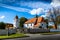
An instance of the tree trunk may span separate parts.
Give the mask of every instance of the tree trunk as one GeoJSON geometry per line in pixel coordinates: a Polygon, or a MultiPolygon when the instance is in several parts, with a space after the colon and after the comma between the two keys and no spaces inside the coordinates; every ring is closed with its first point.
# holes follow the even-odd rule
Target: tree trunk
{"type": "Polygon", "coordinates": [[[55,21],[54,25],[55,23],[55,29],[57,29],[57,23],[55,21]]]}
{"type": "Polygon", "coordinates": [[[53,28],[57,29],[57,21],[52,18],[53,23],[54,21],[54,25],[55,27],[53,28]]]}

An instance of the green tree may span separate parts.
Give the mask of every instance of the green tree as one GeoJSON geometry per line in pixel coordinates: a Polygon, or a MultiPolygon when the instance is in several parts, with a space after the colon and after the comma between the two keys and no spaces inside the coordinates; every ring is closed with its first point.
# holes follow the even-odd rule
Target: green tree
{"type": "Polygon", "coordinates": [[[0,29],[5,29],[6,24],[4,22],[0,22],[0,29]]]}
{"type": "Polygon", "coordinates": [[[23,28],[23,24],[27,21],[27,18],[23,17],[20,18],[19,26],[22,28],[23,28]]]}

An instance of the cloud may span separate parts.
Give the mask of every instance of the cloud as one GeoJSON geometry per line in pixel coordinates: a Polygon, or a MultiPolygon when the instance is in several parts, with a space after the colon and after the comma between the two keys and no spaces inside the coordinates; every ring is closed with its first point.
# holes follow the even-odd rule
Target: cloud
{"type": "Polygon", "coordinates": [[[33,8],[46,7],[47,4],[48,6],[47,2],[48,4],[50,0],[40,0],[41,1],[37,0],[32,0],[34,1],[30,0],[0,0],[0,2],[8,5],[17,6],[25,6],[33,8]],[[43,2],[45,1],[45,3],[43,2]],[[42,4],[43,4],[43,5],[42,6],[42,4]]]}
{"type": "MultiPolygon", "coordinates": [[[[17,7],[6,4],[4,4],[0,3],[0,6],[10,9],[15,10],[21,12],[28,12],[28,13],[33,10],[30,9],[28,8],[32,8],[34,10],[32,11],[37,10],[41,10],[39,12],[42,11],[42,8],[46,9],[48,9],[50,7],[49,4],[47,4],[40,2],[22,2],[18,3],[17,1],[18,5],[22,6],[21,7],[17,7]],[[48,6],[47,7],[47,5],[48,5],[48,6]],[[47,8],[45,8],[45,7],[46,7],[47,8]]],[[[33,13],[32,13],[33,15],[35,14],[33,13]]],[[[16,5],[16,4],[15,3],[15,5],[16,5]]],[[[40,13],[38,13],[38,14],[39,14],[40,13]]]]}
{"type": "Polygon", "coordinates": [[[0,6],[3,7],[14,10],[21,12],[29,12],[30,10],[30,9],[18,7],[10,6],[5,4],[1,4],[0,2],[0,6]]]}
{"type": "Polygon", "coordinates": [[[22,2],[18,3],[21,5],[19,6],[26,6],[34,9],[37,8],[41,8],[39,7],[44,8],[46,8],[44,7],[49,8],[50,5],[46,3],[40,2],[41,1],[37,2],[32,1],[30,2],[22,2]]]}
{"type": "Polygon", "coordinates": [[[60,6],[60,0],[52,0],[51,4],[53,7],[57,7],[60,6]]]}
{"type": "Polygon", "coordinates": [[[0,19],[4,19],[6,17],[4,16],[0,16],[0,19]]]}
{"type": "Polygon", "coordinates": [[[45,12],[46,13],[50,10],[48,9],[43,11],[45,12]]]}
{"type": "Polygon", "coordinates": [[[49,10],[45,10],[43,9],[48,9],[50,7],[49,4],[47,4],[40,2],[21,2],[17,4],[20,4],[21,7],[17,7],[13,6],[0,3],[0,6],[10,9],[15,10],[19,12],[27,12],[33,15],[37,14],[38,15],[43,12],[47,12],[49,10]],[[33,9],[32,10],[30,9],[29,8],[29,7],[33,9]],[[25,8],[22,8],[23,7],[25,8]],[[28,7],[28,8],[27,9],[27,7],[28,7]]]}
{"type": "Polygon", "coordinates": [[[41,17],[46,17],[46,15],[41,15],[41,17]]]}
{"type": "Polygon", "coordinates": [[[39,9],[34,9],[29,12],[30,14],[35,15],[37,14],[38,15],[42,12],[44,12],[44,9],[42,8],[37,8],[39,9]]]}

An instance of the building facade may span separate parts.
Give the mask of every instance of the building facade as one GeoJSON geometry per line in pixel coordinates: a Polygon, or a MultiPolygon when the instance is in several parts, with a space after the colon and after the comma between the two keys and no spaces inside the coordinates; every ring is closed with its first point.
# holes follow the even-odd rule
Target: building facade
{"type": "Polygon", "coordinates": [[[9,23],[6,23],[6,27],[4,28],[8,29],[6,28],[12,29],[13,28],[13,24],[9,23]]]}
{"type": "Polygon", "coordinates": [[[17,15],[16,16],[14,19],[14,25],[13,23],[14,27],[14,28],[18,28],[19,26],[19,19],[17,15]]]}
{"type": "Polygon", "coordinates": [[[24,28],[32,28],[32,29],[41,27],[42,28],[46,29],[47,27],[47,26],[46,22],[45,22],[43,17],[39,17],[37,18],[33,18],[29,20],[24,23],[24,28]]]}

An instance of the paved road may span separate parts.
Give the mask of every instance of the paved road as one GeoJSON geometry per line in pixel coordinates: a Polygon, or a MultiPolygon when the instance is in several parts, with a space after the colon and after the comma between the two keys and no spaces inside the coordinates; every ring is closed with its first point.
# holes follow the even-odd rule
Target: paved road
{"type": "Polygon", "coordinates": [[[46,35],[34,34],[25,34],[30,36],[31,37],[20,38],[8,39],[3,39],[6,40],[60,40],[60,34],[52,35],[46,35]]]}

